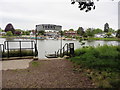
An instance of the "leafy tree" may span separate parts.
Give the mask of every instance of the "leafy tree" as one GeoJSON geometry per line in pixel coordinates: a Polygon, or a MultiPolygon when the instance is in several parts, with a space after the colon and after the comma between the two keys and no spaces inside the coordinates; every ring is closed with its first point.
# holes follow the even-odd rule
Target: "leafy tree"
{"type": "Polygon", "coordinates": [[[101,29],[97,28],[98,29],[94,29],[93,32],[95,34],[102,33],[103,31],[101,29]]]}
{"type": "Polygon", "coordinates": [[[74,29],[69,29],[69,31],[74,31],[74,29]]]}
{"type": "Polygon", "coordinates": [[[116,31],[114,29],[110,28],[109,27],[109,32],[114,33],[116,31]]]}
{"type": "Polygon", "coordinates": [[[6,34],[8,36],[13,36],[13,33],[11,31],[7,31],[6,34]]]}
{"type": "Polygon", "coordinates": [[[15,30],[12,24],[8,23],[10,24],[7,24],[6,28],[5,26],[5,32],[11,31],[13,35],[15,31],[15,30]]]}
{"type": "Polygon", "coordinates": [[[107,32],[109,33],[106,33],[107,37],[109,37],[113,34],[111,32],[107,32]]]}
{"type": "Polygon", "coordinates": [[[83,36],[84,32],[85,33],[83,28],[81,27],[79,27],[77,31],[77,34],[81,36],[83,36]]]}
{"type": "Polygon", "coordinates": [[[118,29],[117,32],[116,37],[120,38],[120,29],[118,29]]]}
{"type": "Polygon", "coordinates": [[[90,28],[89,27],[86,31],[86,35],[92,37],[94,36],[93,30],[90,28]]]}
{"type": "Polygon", "coordinates": [[[38,34],[40,35],[44,35],[45,33],[45,31],[39,31],[38,34]]]}
{"type": "Polygon", "coordinates": [[[109,24],[107,22],[104,26],[104,32],[109,32],[109,24]]]}
{"type": "Polygon", "coordinates": [[[60,35],[63,36],[64,35],[64,31],[59,31],[60,35]]]}
{"type": "Polygon", "coordinates": [[[25,31],[25,35],[30,35],[30,32],[29,31],[25,31]]]}
{"type": "Polygon", "coordinates": [[[22,35],[26,35],[25,31],[22,31],[22,35]]]}

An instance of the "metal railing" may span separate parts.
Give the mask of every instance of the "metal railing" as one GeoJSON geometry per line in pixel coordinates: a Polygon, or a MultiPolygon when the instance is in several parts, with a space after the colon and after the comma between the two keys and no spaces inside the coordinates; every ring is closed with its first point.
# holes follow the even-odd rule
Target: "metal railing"
{"type": "Polygon", "coordinates": [[[14,50],[18,50],[19,52],[19,57],[25,56],[23,55],[22,54],[22,50],[31,50],[32,52],[31,53],[33,54],[30,54],[34,56],[37,54],[34,55],[34,50],[36,54],[36,50],[35,51],[36,47],[34,46],[36,46],[34,41],[6,41],[5,40],[4,44],[0,44],[0,48],[2,48],[1,52],[2,50],[2,54],[4,54],[4,52],[7,52],[7,56],[9,59],[10,55],[10,51],[14,50]],[[24,48],[23,49],[22,44],[25,42],[26,43],[30,43],[31,44],[30,47],[24,48]],[[13,43],[13,47],[16,42],[18,42],[18,45],[16,49],[15,47],[13,48],[10,47],[10,43],[13,43]]]}
{"type": "Polygon", "coordinates": [[[58,58],[59,56],[62,57],[65,55],[69,55],[69,44],[67,43],[62,47],[64,48],[60,49],[56,52],[55,53],[55,54],[58,58]],[[65,47],[67,50],[65,52],[65,47]]]}

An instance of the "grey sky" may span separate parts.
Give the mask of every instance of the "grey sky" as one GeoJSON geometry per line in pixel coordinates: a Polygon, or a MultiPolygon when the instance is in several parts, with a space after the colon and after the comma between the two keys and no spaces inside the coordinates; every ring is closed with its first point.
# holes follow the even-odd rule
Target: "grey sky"
{"type": "Polygon", "coordinates": [[[114,29],[118,29],[118,1],[120,0],[116,0],[113,2],[110,0],[100,0],[99,2],[95,2],[96,8],[96,9],[91,11],[87,13],[79,10],[77,2],[75,5],[71,5],[71,0],[0,0],[0,21],[1,19],[0,26],[3,30],[8,23],[12,23],[15,28],[24,29],[24,30],[29,29],[35,29],[35,25],[40,24],[53,24],[62,25],[64,30],[72,28],[76,30],[77,28],[81,26],[85,28],[89,28],[87,27],[94,28],[99,28],[103,29],[106,22],[109,23],[110,27],[114,29]]]}

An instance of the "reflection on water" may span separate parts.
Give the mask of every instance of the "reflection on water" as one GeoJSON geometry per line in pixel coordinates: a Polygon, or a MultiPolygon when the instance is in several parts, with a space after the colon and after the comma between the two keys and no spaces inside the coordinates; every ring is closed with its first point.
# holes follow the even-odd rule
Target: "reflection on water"
{"type": "MultiPolygon", "coordinates": [[[[48,54],[55,53],[55,51],[56,51],[61,48],[60,47],[61,43],[60,45],[61,41],[59,40],[38,40],[38,45],[37,43],[38,51],[38,57],[41,58],[45,58],[45,54],[48,54]]],[[[120,44],[120,42],[116,41],[85,41],[85,45],[83,46],[90,46],[88,45],[92,46],[105,45],[103,44],[112,45],[116,45],[120,44]]],[[[76,49],[81,47],[81,43],[78,41],[64,41],[63,39],[62,44],[63,45],[66,43],[74,43],[75,45],[74,44],[75,48],[76,49]]],[[[3,38],[0,38],[0,44],[1,44],[5,43],[3,42],[7,40],[3,38]]],[[[26,40],[29,41],[31,40],[29,39],[15,39],[13,40],[15,41],[22,40],[23,42],[23,40],[26,41],[26,40]]],[[[26,43],[22,46],[27,47],[31,46],[30,45],[30,43],[26,43]]],[[[11,47],[16,47],[17,46],[17,42],[16,44],[14,43],[15,44],[11,44],[11,47]]],[[[12,40],[14,39],[6,39],[8,40],[12,40]]]]}

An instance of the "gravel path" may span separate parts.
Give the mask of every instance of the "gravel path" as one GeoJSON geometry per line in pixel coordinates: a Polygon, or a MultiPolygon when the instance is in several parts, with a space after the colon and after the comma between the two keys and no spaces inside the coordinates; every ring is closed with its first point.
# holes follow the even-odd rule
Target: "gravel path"
{"type": "Polygon", "coordinates": [[[73,70],[73,65],[70,61],[66,60],[59,60],[53,59],[55,60],[42,60],[35,61],[33,62],[37,62],[33,64],[31,61],[30,66],[30,67],[26,69],[16,70],[7,70],[2,72],[2,84],[3,88],[93,88],[95,87],[89,79],[85,77],[82,73],[74,73],[73,70]]]}

